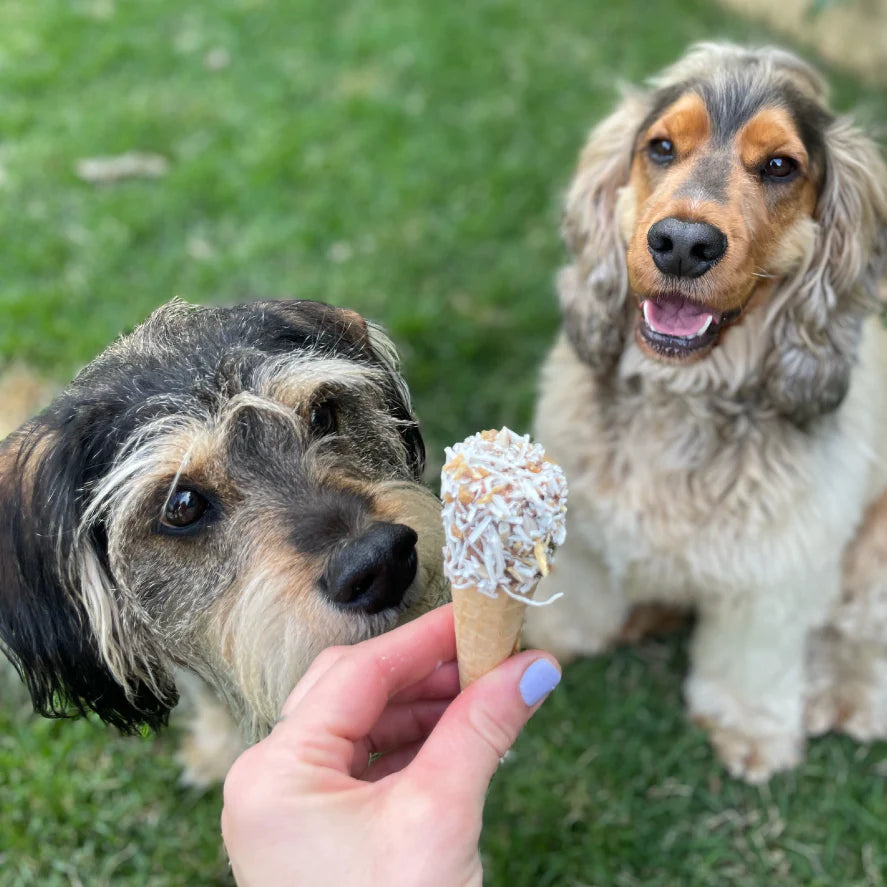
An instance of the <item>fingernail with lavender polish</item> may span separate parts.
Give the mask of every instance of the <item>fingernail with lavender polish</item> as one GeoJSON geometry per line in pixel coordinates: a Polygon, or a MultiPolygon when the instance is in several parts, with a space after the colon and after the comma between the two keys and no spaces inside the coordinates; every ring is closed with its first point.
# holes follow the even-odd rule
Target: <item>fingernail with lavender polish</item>
{"type": "Polygon", "coordinates": [[[557,686],[561,679],[561,672],[546,659],[538,659],[529,665],[520,679],[519,687],[522,698],[528,707],[532,707],[544,698],[557,686]]]}

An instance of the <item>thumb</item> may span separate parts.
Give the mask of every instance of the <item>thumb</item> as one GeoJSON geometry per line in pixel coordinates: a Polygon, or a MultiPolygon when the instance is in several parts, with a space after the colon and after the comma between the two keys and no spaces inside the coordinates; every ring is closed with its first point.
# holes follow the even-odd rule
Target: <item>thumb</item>
{"type": "Polygon", "coordinates": [[[555,659],[537,650],[522,653],[510,658],[465,689],[448,708],[409,767],[410,773],[427,790],[432,783],[451,796],[454,792],[482,806],[487,789],[501,759],[514,742],[525,724],[561,679],[561,671],[555,659]]]}

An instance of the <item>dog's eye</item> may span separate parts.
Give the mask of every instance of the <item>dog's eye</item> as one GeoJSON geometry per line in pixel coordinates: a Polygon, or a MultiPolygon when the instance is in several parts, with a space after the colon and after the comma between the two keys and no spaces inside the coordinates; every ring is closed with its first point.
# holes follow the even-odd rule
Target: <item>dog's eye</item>
{"type": "Polygon", "coordinates": [[[671,162],[675,156],[673,143],[668,139],[653,139],[648,142],[647,149],[648,155],[655,163],[664,164],[671,162]]]}
{"type": "Polygon", "coordinates": [[[793,178],[798,169],[798,165],[796,161],[789,157],[777,156],[769,159],[764,165],[762,171],[763,178],[785,181],[793,178]]]}
{"type": "Polygon", "coordinates": [[[335,406],[331,401],[324,401],[312,406],[309,416],[309,421],[312,432],[316,435],[321,436],[330,434],[335,432],[337,428],[337,416],[335,406]]]}
{"type": "Polygon", "coordinates": [[[192,489],[183,488],[175,490],[168,499],[160,522],[162,526],[169,528],[180,529],[194,525],[206,512],[209,504],[206,498],[192,489]]]}

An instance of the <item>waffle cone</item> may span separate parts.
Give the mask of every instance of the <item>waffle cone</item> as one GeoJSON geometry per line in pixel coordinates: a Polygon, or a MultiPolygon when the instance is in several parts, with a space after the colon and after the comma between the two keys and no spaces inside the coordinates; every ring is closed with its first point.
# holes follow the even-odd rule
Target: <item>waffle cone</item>
{"type": "Polygon", "coordinates": [[[495,599],[471,587],[452,589],[459,675],[462,689],[498,665],[518,650],[526,605],[500,591],[495,599]]]}

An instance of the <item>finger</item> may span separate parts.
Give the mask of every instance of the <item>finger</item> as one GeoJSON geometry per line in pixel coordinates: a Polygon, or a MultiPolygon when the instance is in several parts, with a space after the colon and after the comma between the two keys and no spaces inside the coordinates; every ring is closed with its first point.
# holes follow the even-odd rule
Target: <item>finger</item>
{"type": "Polygon", "coordinates": [[[351,768],[352,775],[358,776],[365,771],[371,755],[385,754],[413,742],[422,741],[428,736],[440,719],[449,704],[448,700],[435,700],[412,703],[390,704],[383,713],[368,735],[355,744],[355,753],[351,768]]]}
{"type": "MultiPolygon", "coordinates": [[[[460,689],[457,662],[454,660],[440,665],[428,677],[396,694],[392,697],[392,701],[408,702],[423,699],[454,699],[460,689]]],[[[316,684],[319,679],[348,652],[349,648],[342,645],[324,649],[291,693],[282,710],[281,717],[287,717],[291,712],[316,684]]]]}
{"type": "Polygon", "coordinates": [[[378,757],[371,763],[360,777],[361,781],[376,782],[394,773],[399,772],[408,766],[415,758],[424,743],[420,740],[409,744],[378,757]]]}
{"type": "Polygon", "coordinates": [[[432,700],[413,703],[393,704],[389,706],[363,741],[372,754],[382,754],[407,743],[427,738],[450,704],[450,700],[432,700]]]}
{"type": "Polygon", "coordinates": [[[351,646],[337,646],[323,650],[290,694],[281,711],[281,717],[289,718],[302,701],[311,693],[320,681],[345,660],[354,661],[357,656],[364,662],[374,657],[390,659],[402,656],[404,651],[421,645],[422,639],[431,640],[433,646],[429,646],[425,660],[431,660],[433,650],[443,641],[439,649],[448,654],[433,662],[432,667],[423,668],[420,679],[424,679],[438,664],[455,659],[455,642],[452,624],[452,605],[446,605],[423,615],[417,619],[391,631],[351,646]]]}
{"type": "Polygon", "coordinates": [[[460,690],[457,661],[451,661],[440,665],[425,679],[404,689],[392,697],[392,702],[406,702],[418,700],[445,699],[451,700],[457,696],[460,690]]]}
{"type": "Polygon", "coordinates": [[[431,612],[395,630],[344,650],[343,654],[293,706],[285,706],[286,718],[277,724],[272,733],[277,741],[303,746],[312,759],[305,762],[349,772],[354,753],[354,743],[368,735],[394,695],[425,679],[436,670],[440,662],[446,662],[455,658],[455,640],[451,605],[431,612]]]}
{"type": "Polygon", "coordinates": [[[301,701],[313,688],[317,683],[347,652],[349,648],[345,646],[327,647],[317,656],[293,689],[285,702],[281,712],[281,718],[288,717],[301,701]]]}
{"type": "Polygon", "coordinates": [[[450,705],[409,768],[410,778],[415,780],[427,791],[437,791],[454,799],[455,803],[474,802],[480,810],[490,781],[501,759],[514,742],[524,725],[560,679],[560,669],[555,659],[539,651],[528,651],[511,658],[471,685],[450,705]]]}

